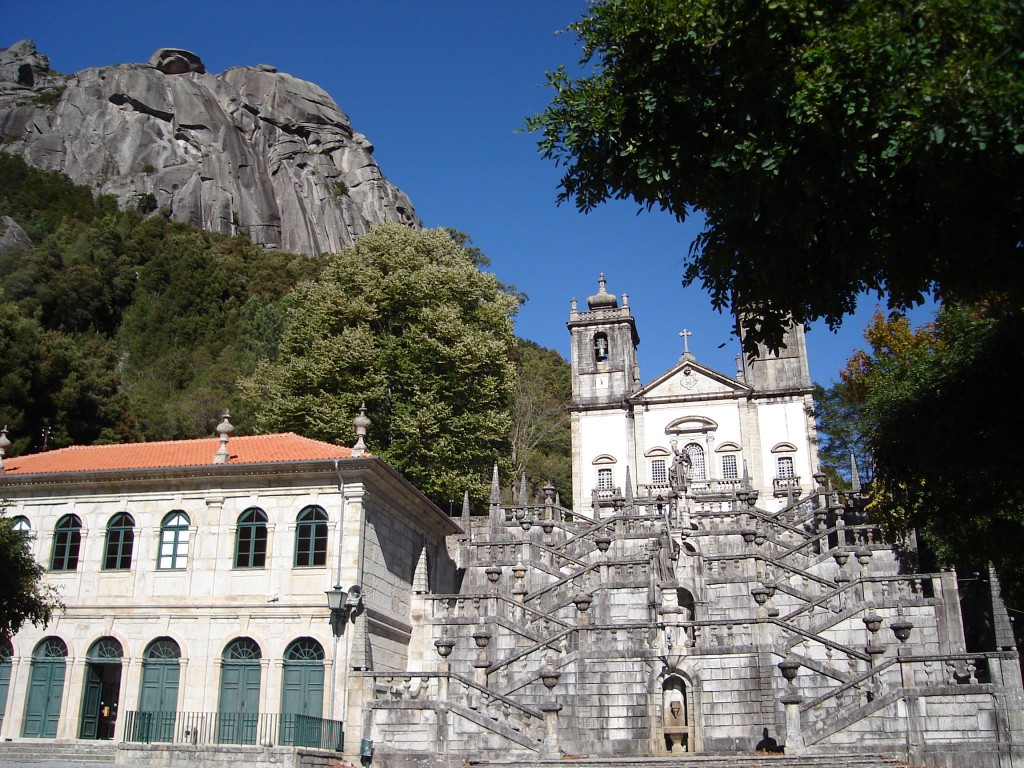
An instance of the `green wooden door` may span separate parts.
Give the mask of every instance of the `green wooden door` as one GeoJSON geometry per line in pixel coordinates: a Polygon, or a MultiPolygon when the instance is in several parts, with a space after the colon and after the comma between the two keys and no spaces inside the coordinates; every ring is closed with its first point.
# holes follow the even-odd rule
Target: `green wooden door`
{"type": "Polygon", "coordinates": [[[140,731],[136,736],[136,740],[146,742],[171,742],[174,731],[180,674],[180,665],[177,659],[155,660],[146,659],[143,665],[138,720],[140,731]]]}
{"type": "Polygon", "coordinates": [[[2,733],[7,696],[8,696],[12,666],[11,665],[11,654],[9,649],[5,652],[0,648],[0,733],[2,733]]]}
{"type": "Polygon", "coordinates": [[[66,664],[64,659],[34,659],[32,663],[31,675],[22,736],[33,738],[55,738],[56,736],[62,698],[66,664]]]}
{"type": "Polygon", "coordinates": [[[286,745],[307,746],[320,746],[320,719],[323,713],[324,675],[323,662],[285,662],[282,685],[282,716],[281,743],[286,745]]]}
{"type": "Polygon", "coordinates": [[[261,675],[261,667],[258,661],[235,661],[226,663],[222,667],[220,702],[218,710],[218,739],[219,743],[238,744],[255,744],[259,709],[259,699],[261,675]]]}
{"type": "Polygon", "coordinates": [[[308,746],[321,747],[324,682],[324,651],[322,645],[313,638],[298,638],[288,648],[285,654],[282,683],[281,720],[280,742],[285,745],[308,746]]]}
{"type": "Polygon", "coordinates": [[[98,739],[98,730],[103,682],[100,667],[96,664],[89,663],[86,665],[79,739],[98,739]]]}

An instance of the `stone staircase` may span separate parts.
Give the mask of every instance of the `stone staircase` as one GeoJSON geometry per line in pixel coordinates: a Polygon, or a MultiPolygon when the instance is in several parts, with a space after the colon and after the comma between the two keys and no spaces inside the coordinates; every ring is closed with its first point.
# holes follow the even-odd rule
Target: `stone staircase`
{"type": "MultiPolygon", "coordinates": [[[[538,759],[528,762],[530,768],[559,767],[564,768],[603,768],[621,767],[630,768],[897,768],[912,768],[907,763],[881,755],[872,754],[854,755],[808,755],[800,756],[772,755],[760,754],[718,756],[712,755],[700,755],[653,758],[612,757],[608,758],[592,758],[566,755],[559,759],[538,759]]],[[[465,765],[477,768],[508,768],[524,765],[523,761],[488,761],[470,759],[465,765]]]]}
{"type": "Polygon", "coordinates": [[[116,759],[117,745],[112,742],[59,741],[47,739],[30,740],[9,741],[0,743],[0,766],[17,766],[35,763],[47,763],[60,765],[113,766],[116,759]]]}

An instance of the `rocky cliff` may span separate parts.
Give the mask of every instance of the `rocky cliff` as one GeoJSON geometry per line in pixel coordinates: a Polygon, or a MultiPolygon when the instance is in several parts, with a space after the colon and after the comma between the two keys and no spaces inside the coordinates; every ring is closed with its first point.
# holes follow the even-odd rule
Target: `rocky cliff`
{"type": "Polygon", "coordinates": [[[173,218],[226,234],[246,233],[256,243],[314,255],[338,250],[378,223],[393,221],[420,226],[408,197],[385,180],[372,156],[373,147],[323,89],[267,66],[232,68],[217,76],[208,73],[197,55],[180,49],[159,49],[148,62],[93,68],[66,77],[53,71],[31,41],[22,41],[0,52],[0,141],[3,151],[17,154],[36,167],[63,172],[75,182],[115,196],[121,206],[168,210],[173,218]]]}

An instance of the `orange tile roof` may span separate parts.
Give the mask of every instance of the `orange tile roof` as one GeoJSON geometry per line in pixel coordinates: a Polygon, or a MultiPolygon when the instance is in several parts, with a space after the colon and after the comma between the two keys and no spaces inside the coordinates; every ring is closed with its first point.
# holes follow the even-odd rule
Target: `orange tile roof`
{"type": "MultiPolygon", "coordinates": [[[[76,446],[35,454],[3,459],[4,476],[56,473],[212,466],[214,456],[219,447],[219,438],[92,446],[76,446]]],[[[307,438],[291,433],[276,434],[232,437],[228,442],[229,458],[227,465],[252,464],[351,458],[352,449],[307,438]]]]}

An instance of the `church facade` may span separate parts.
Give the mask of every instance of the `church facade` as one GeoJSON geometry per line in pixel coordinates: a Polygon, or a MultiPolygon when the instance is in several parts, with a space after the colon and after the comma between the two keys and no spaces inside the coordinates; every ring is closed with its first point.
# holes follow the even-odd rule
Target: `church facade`
{"type": "Polygon", "coordinates": [[[585,311],[572,304],[568,324],[571,340],[572,385],[573,509],[595,516],[622,498],[622,489],[630,484],[641,495],[662,496],[688,487],[702,496],[731,497],[742,485],[757,493],[763,508],[775,511],[810,489],[817,466],[813,420],[809,415],[812,389],[802,328],[792,328],[785,337],[786,349],[773,356],[764,351],[756,360],[738,359],[735,379],[700,364],[686,346],[678,364],[642,386],[637,361],[638,332],[625,294],[621,307],[616,296],[607,292],[603,274],[597,294],[590,297],[585,311]]]}
{"type": "Polygon", "coordinates": [[[386,765],[460,765],[464,759],[518,762],[590,756],[752,755],[759,750],[814,755],[886,756],[928,766],[1005,768],[1024,765],[1024,707],[1019,660],[994,573],[961,580],[954,571],[918,572],[912,540],[891,543],[865,512],[860,487],[834,491],[818,471],[813,425],[807,414],[811,389],[802,330],[793,328],[782,353],[739,363],[735,377],[704,367],[685,349],[677,366],[643,385],[636,365],[637,327],[627,300],[608,294],[603,277],[585,309],[571,304],[573,505],[562,508],[552,487],[530,500],[524,479],[511,505],[504,502],[496,471],[487,517],[462,516],[463,533],[450,540],[462,577],[458,593],[419,595],[413,637],[422,650],[421,663],[401,673],[364,672],[364,734],[386,765]],[[986,632],[965,625],[960,598],[978,601],[986,632]]]}

